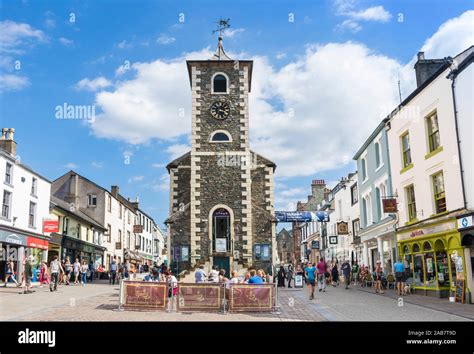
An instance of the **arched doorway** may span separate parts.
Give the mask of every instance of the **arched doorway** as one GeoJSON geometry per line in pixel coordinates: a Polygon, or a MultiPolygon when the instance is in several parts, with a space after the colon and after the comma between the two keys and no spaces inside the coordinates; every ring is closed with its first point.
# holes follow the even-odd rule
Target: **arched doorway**
{"type": "Polygon", "coordinates": [[[226,206],[221,204],[213,207],[209,213],[209,236],[211,243],[211,255],[212,265],[217,267],[226,271],[226,276],[229,277],[230,273],[231,255],[233,250],[233,229],[234,217],[232,209],[226,206]]]}

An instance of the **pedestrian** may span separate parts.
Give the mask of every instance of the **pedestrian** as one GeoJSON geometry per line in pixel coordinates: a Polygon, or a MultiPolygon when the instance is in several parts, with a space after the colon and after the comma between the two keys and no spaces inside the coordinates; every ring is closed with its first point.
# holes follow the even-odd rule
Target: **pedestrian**
{"type": "Polygon", "coordinates": [[[160,276],[158,271],[156,268],[152,268],[151,272],[147,275],[144,277],[144,281],[155,282],[160,282],[160,276]]]}
{"type": "Polygon", "coordinates": [[[383,294],[381,281],[383,270],[381,266],[381,261],[379,260],[378,259],[376,263],[375,276],[375,293],[378,293],[383,294]]]}
{"type": "Polygon", "coordinates": [[[262,278],[258,276],[256,271],[257,270],[253,269],[249,272],[250,277],[248,281],[248,284],[263,284],[263,282],[262,278]]]}
{"type": "Polygon", "coordinates": [[[257,272],[257,275],[261,278],[262,278],[263,283],[266,283],[267,282],[267,278],[265,273],[263,269],[259,269],[257,272]]]}
{"type": "Polygon", "coordinates": [[[206,280],[206,274],[204,270],[204,265],[202,264],[200,264],[198,268],[195,272],[195,283],[204,283],[206,280]]]}
{"type": "Polygon", "coordinates": [[[285,282],[286,274],[285,269],[283,264],[281,264],[278,273],[278,287],[285,287],[285,282]]]}
{"type": "Polygon", "coordinates": [[[305,269],[305,272],[306,278],[308,282],[308,285],[311,289],[310,300],[314,300],[315,280],[316,268],[310,261],[305,269]]]}
{"type": "Polygon", "coordinates": [[[177,295],[177,291],[178,283],[177,278],[173,275],[171,270],[168,270],[166,275],[166,279],[169,287],[168,296],[169,298],[173,298],[177,295]]]}
{"type": "Polygon", "coordinates": [[[41,264],[40,271],[40,278],[39,276],[40,283],[40,287],[42,288],[44,284],[49,284],[48,275],[48,269],[47,264],[44,260],[41,264]]]}
{"type": "Polygon", "coordinates": [[[28,256],[25,262],[25,268],[24,272],[25,286],[23,294],[29,294],[35,292],[32,288],[33,266],[34,268],[33,261],[33,256],[31,255],[29,256],[28,256]]]}
{"type": "Polygon", "coordinates": [[[88,267],[89,273],[89,278],[90,282],[92,282],[94,277],[95,270],[94,268],[94,264],[91,259],[91,261],[89,263],[89,269],[88,267]]]}
{"type": "Polygon", "coordinates": [[[341,266],[341,269],[344,277],[345,289],[349,289],[350,280],[351,268],[351,267],[348,261],[346,260],[344,260],[341,266]]]}
{"type": "Polygon", "coordinates": [[[58,285],[60,273],[63,272],[63,269],[57,255],[55,255],[50,263],[50,270],[51,278],[50,287],[50,291],[57,291],[57,287],[58,285]]]}
{"type": "Polygon", "coordinates": [[[398,294],[399,295],[405,295],[405,267],[399,256],[397,260],[397,261],[394,265],[395,274],[396,280],[396,286],[398,294]]]}
{"type": "Polygon", "coordinates": [[[80,273],[80,263],[78,258],[75,258],[75,262],[73,264],[74,282],[74,284],[78,284],[80,273]]]}
{"type": "Polygon", "coordinates": [[[81,278],[81,282],[82,286],[86,286],[85,285],[87,281],[87,273],[89,268],[88,267],[86,260],[83,260],[80,268],[81,278]]]}
{"type": "Polygon", "coordinates": [[[129,277],[130,272],[131,268],[129,260],[126,260],[124,265],[123,266],[122,272],[123,276],[124,279],[128,279],[129,277]]]}
{"type": "Polygon", "coordinates": [[[238,272],[234,270],[234,271],[231,272],[231,278],[228,282],[228,284],[236,284],[240,283],[240,280],[238,276],[238,272]]]}
{"type": "Polygon", "coordinates": [[[66,285],[69,285],[72,269],[72,265],[69,257],[66,257],[66,259],[64,265],[65,277],[65,281],[66,285]]]}
{"type": "Polygon", "coordinates": [[[294,270],[292,263],[290,262],[288,266],[287,276],[288,282],[288,288],[292,288],[291,283],[293,278],[294,270]]]}
{"type": "Polygon", "coordinates": [[[243,283],[248,284],[250,280],[251,277],[251,273],[250,272],[246,272],[245,276],[244,277],[243,283]]]}
{"type": "Polygon", "coordinates": [[[352,269],[351,273],[352,277],[353,285],[356,286],[358,282],[359,270],[359,266],[357,261],[355,261],[352,267],[352,269]]]}
{"type": "Polygon", "coordinates": [[[114,285],[115,285],[116,278],[117,272],[117,268],[118,268],[116,260],[116,256],[114,256],[111,262],[109,267],[110,275],[109,280],[109,284],[114,285]]]}
{"type": "Polygon", "coordinates": [[[224,270],[226,269],[221,269],[219,272],[218,278],[218,282],[222,284],[223,283],[227,283],[229,279],[225,276],[226,271],[224,270]]]}
{"type": "Polygon", "coordinates": [[[15,277],[15,275],[14,262],[12,258],[10,258],[7,263],[7,269],[4,283],[4,287],[7,287],[7,282],[8,284],[9,279],[13,280],[13,281],[17,287],[21,286],[17,281],[15,277]]]}
{"type": "Polygon", "coordinates": [[[326,271],[327,273],[326,263],[324,262],[324,258],[321,258],[318,263],[317,265],[318,283],[318,291],[321,292],[321,291],[325,292],[326,288],[326,271]]]}
{"type": "Polygon", "coordinates": [[[212,283],[217,283],[219,279],[219,275],[218,268],[215,264],[212,268],[212,269],[208,276],[208,281],[212,283]]]}
{"type": "Polygon", "coordinates": [[[332,284],[335,288],[339,283],[339,272],[337,267],[337,263],[334,263],[331,270],[332,280],[332,284]]]}

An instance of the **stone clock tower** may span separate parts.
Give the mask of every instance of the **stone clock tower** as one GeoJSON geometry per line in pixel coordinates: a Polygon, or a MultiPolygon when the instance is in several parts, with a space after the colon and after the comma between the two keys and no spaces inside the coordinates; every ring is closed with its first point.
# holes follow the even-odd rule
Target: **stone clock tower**
{"type": "Polygon", "coordinates": [[[224,51],[222,37],[219,36],[217,50],[210,60],[188,60],[187,64],[192,94],[192,147],[191,151],[171,162],[167,167],[170,177],[170,215],[166,222],[168,226],[168,249],[171,266],[174,271],[190,270],[203,263],[207,269],[215,265],[226,270],[226,276],[232,270],[240,270],[251,267],[268,271],[276,256],[275,223],[273,201],[273,176],[275,164],[250,150],[249,141],[249,97],[251,86],[253,60],[231,60],[224,51]]]}

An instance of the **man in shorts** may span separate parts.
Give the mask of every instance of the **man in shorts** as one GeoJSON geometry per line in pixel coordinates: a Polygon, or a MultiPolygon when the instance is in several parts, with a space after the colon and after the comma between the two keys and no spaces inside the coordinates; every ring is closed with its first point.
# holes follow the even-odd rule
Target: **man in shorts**
{"type": "Polygon", "coordinates": [[[404,295],[405,283],[405,267],[403,263],[399,257],[397,261],[394,265],[395,274],[396,280],[396,286],[398,293],[398,295],[404,295]]]}
{"type": "Polygon", "coordinates": [[[308,286],[312,287],[311,288],[311,291],[310,300],[314,299],[315,281],[316,268],[312,263],[308,263],[307,267],[305,269],[305,273],[308,286]]]}

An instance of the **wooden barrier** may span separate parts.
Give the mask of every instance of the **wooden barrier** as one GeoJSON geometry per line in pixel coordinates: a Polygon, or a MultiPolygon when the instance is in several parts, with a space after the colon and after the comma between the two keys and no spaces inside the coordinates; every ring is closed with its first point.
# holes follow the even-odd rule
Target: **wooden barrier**
{"type": "Polygon", "coordinates": [[[149,282],[139,281],[130,281],[126,280],[121,282],[121,289],[120,304],[124,309],[145,310],[166,310],[167,303],[168,287],[166,283],[149,282]]]}
{"type": "Polygon", "coordinates": [[[230,299],[229,304],[229,310],[236,312],[271,312],[274,310],[276,303],[276,295],[275,284],[231,284],[229,288],[229,295],[230,299]]]}
{"type": "Polygon", "coordinates": [[[224,294],[224,289],[222,284],[214,283],[178,283],[177,311],[222,311],[222,306],[224,294]]]}

